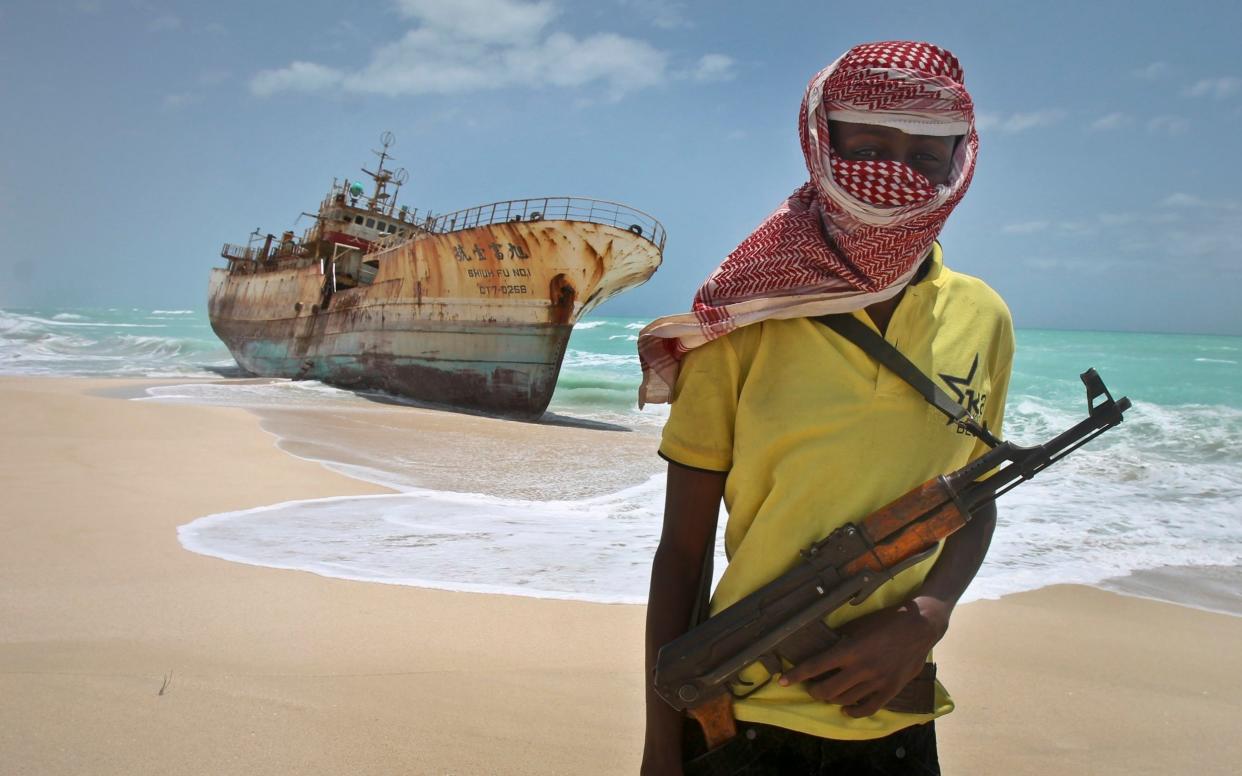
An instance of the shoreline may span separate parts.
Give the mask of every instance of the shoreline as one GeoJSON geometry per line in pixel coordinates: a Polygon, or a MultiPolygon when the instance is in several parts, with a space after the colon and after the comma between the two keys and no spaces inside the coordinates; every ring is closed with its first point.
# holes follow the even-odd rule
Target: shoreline
{"type": "MultiPolygon", "coordinates": [[[[614,450],[621,450],[625,467],[613,476],[594,480],[596,487],[553,491],[559,498],[600,494],[633,486],[633,478],[646,472],[662,474],[662,468],[652,467],[659,435],[646,428],[631,429],[602,427],[594,422],[560,418],[554,423],[521,422],[401,404],[371,403],[325,410],[321,407],[234,406],[258,418],[260,428],[274,439],[273,446],[293,458],[318,465],[334,473],[380,489],[383,495],[398,493],[414,488],[457,493],[474,493],[458,475],[468,457],[460,454],[472,439],[498,437],[517,446],[529,443],[524,437],[536,436],[535,447],[545,445],[568,432],[590,440],[578,439],[564,449],[580,451],[577,460],[590,462],[591,438],[603,434],[614,450]],[[431,455],[409,461],[410,477],[396,477],[355,456],[363,442],[387,450],[420,432],[467,444],[455,451],[456,463],[447,464],[431,455]],[[324,444],[327,433],[355,433],[343,419],[361,406],[369,414],[395,420],[387,440],[381,435],[355,436],[351,446],[324,444]],[[473,430],[465,435],[452,430],[459,421],[473,430]]],[[[1077,584],[1150,601],[1184,606],[1211,613],[1242,618],[1242,567],[1199,565],[1135,569],[1124,575],[1087,582],[1052,580],[1043,586],[973,598],[967,590],[966,602],[996,600],[1005,596],[1066,584],[1077,584]]],[[[151,395],[146,389],[221,381],[164,378],[0,376],[0,380],[41,380],[91,383],[91,395],[175,406],[220,407],[228,405],[151,395]]],[[[519,587],[487,589],[469,583],[443,580],[399,581],[355,575],[336,575],[313,571],[329,578],[412,586],[451,592],[465,592],[626,605],[643,603],[644,596],[622,596],[612,600],[556,591],[528,594],[519,587]]],[[[483,495],[519,498],[546,494],[550,470],[544,469],[538,491],[486,481],[483,495]]],[[[199,550],[190,551],[260,567],[307,571],[304,567],[277,565],[199,550]]],[[[563,478],[585,483],[600,472],[586,464],[563,478]]],[[[269,378],[223,379],[229,382],[268,383],[269,378]]],[[[500,468],[516,469],[512,461],[500,468]]]]}
{"type": "MultiPolygon", "coordinates": [[[[261,428],[276,439],[276,446],[290,456],[320,465],[333,472],[396,492],[418,489],[540,501],[598,496],[628,488],[652,476],[661,476],[663,464],[654,457],[659,437],[650,428],[618,429],[558,418],[556,423],[516,422],[476,415],[462,415],[412,406],[365,403],[331,408],[256,406],[241,407],[259,418],[261,428]],[[499,460],[489,463],[500,472],[538,480],[536,488],[505,483],[500,476],[471,481],[460,475],[470,469],[470,449],[497,439],[511,443],[498,448],[499,460]],[[513,452],[528,448],[550,451],[558,466],[526,469],[513,452]],[[603,472],[593,466],[592,446],[605,439],[615,457],[613,471],[603,472]],[[382,470],[376,460],[386,454],[408,456],[405,476],[382,470]],[[421,436],[445,443],[436,446],[432,455],[420,455],[406,443],[421,436]],[[368,459],[357,452],[364,449],[380,451],[368,459]],[[579,462],[577,467],[561,472],[565,461],[579,462]],[[332,444],[333,437],[348,438],[349,443],[332,444]]],[[[968,590],[966,600],[994,600],[1005,595],[1062,584],[1079,584],[1154,601],[1176,604],[1242,618],[1242,568],[1206,566],[1169,566],[1134,570],[1124,576],[1087,581],[1055,579],[1039,587],[973,597],[968,590]]],[[[520,586],[483,586],[465,581],[437,579],[400,581],[357,574],[331,574],[315,570],[330,577],[387,584],[406,584],[440,590],[523,596],[602,603],[643,603],[646,592],[605,596],[561,591],[524,592],[520,586]]],[[[108,391],[105,395],[176,405],[219,406],[182,399],[166,399],[133,388],[108,391]]],[[[265,562],[199,548],[193,551],[262,567],[265,562]]],[[[151,380],[148,386],[172,386],[193,381],[151,380]]],[[[274,568],[309,568],[266,564],[274,568]]]]}
{"type": "Polygon", "coordinates": [[[1125,576],[1107,579],[1092,587],[1136,598],[1192,608],[1202,611],[1242,618],[1242,567],[1204,566],[1168,566],[1134,571],[1125,576]],[[1178,597],[1170,596],[1169,590],[1177,591],[1178,597]]]}
{"type": "MultiPolygon", "coordinates": [[[[0,748],[12,773],[463,774],[635,773],[641,748],[642,607],[453,592],[361,583],[222,561],[183,550],[175,530],[196,517],[300,498],[390,493],[278,450],[253,413],[231,408],[120,401],[90,394],[117,382],[50,378],[0,378],[0,472],[7,496],[0,527],[0,697],[0,748]]],[[[960,708],[938,724],[945,773],[1232,773],[1242,753],[1232,722],[1242,710],[1242,623],[1239,619],[1078,586],[1055,586],[960,606],[936,660],[960,708]]]]}

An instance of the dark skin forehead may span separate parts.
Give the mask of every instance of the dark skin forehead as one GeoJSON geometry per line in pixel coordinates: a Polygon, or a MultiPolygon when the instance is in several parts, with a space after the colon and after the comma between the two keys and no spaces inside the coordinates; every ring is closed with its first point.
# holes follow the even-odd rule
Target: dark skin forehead
{"type": "Polygon", "coordinates": [[[934,184],[943,185],[948,183],[952,165],[952,159],[958,137],[948,136],[912,135],[891,127],[834,121],[829,121],[829,131],[832,148],[843,159],[856,161],[873,160],[902,162],[926,176],[934,184]]]}

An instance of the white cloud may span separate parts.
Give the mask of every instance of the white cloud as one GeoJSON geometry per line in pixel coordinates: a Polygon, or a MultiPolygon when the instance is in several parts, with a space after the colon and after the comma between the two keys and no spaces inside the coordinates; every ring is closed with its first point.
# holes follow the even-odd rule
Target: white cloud
{"type": "Polygon", "coordinates": [[[1093,131],[1107,131],[1125,128],[1129,126],[1133,123],[1133,119],[1126,114],[1118,112],[1113,112],[1100,117],[1095,120],[1089,125],[1089,129],[1093,131]]]}
{"type": "Polygon", "coordinates": [[[397,0],[396,5],[401,15],[418,23],[425,29],[448,34],[462,39],[496,42],[526,40],[537,35],[551,22],[558,12],[555,6],[547,0],[536,2],[524,2],[516,0],[397,0]]]}
{"type": "Polygon", "coordinates": [[[1007,132],[1017,132],[1058,123],[1064,116],[1064,112],[1059,110],[1046,110],[1026,113],[1016,113],[1007,118],[1001,125],[1003,130],[1007,132]]]}
{"type": "Polygon", "coordinates": [[[1242,92],[1242,78],[1227,76],[1215,78],[1201,79],[1186,90],[1186,94],[1194,97],[1211,96],[1217,99],[1223,99],[1242,92]]]}
{"type": "Polygon", "coordinates": [[[994,130],[1005,133],[1016,133],[1039,127],[1052,125],[1061,121],[1066,113],[1057,108],[1030,112],[1014,113],[1009,115],[985,112],[980,112],[976,117],[976,124],[978,129],[983,131],[994,130]]]}
{"type": "Polygon", "coordinates": [[[1184,117],[1173,115],[1159,115],[1150,119],[1147,124],[1147,128],[1149,132],[1173,135],[1181,134],[1187,131],[1190,126],[1190,121],[1184,117]]]}
{"type": "Polygon", "coordinates": [[[231,75],[229,71],[222,69],[216,69],[212,68],[201,72],[198,77],[198,84],[206,86],[214,86],[222,83],[229,79],[231,75]]]}
{"type": "Polygon", "coordinates": [[[1003,226],[1000,231],[1005,234],[1010,234],[1021,235],[1037,233],[1046,230],[1049,226],[1049,221],[1030,221],[1010,224],[1003,226]]]}
{"type": "Polygon", "coordinates": [[[667,30],[689,28],[695,26],[686,16],[684,3],[670,0],[621,0],[621,5],[628,8],[632,8],[638,16],[658,28],[667,30]]]}
{"type": "Polygon", "coordinates": [[[1097,230],[1091,223],[1083,220],[1072,220],[1057,223],[1056,226],[1060,233],[1078,236],[1082,236],[1095,234],[1097,230]]]}
{"type": "Polygon", "coordinates": [[[1098,233],[1101,228],[1113,228],[1128,227],[1139,221],[1140,217],[1134,213],[1109,213],[1105,212],[1089,218],[1059,221],[1044,219],[1010,223],[1003,226],[999,230],[1001,234],[1014,235],[1028,235],[1040,233],[1047,233],[1054,236],[1082,237],[1098,233]]]}
{"type": "Polygon", "coordinates": [[[735,62],[732,58],[721,54],[708,54],[702,56],[690,74],[692,80],[700,82],[723,81],[732,80],[735,76],[734,66],[735,62]]]}
{"type": "Polygon", "coordinates": [[[1184,192],[1174,192],[1156,203],[1154,208],[1126,230],[1121,246],[1123,250],[1146,254],[1164,266],[1175,265],[1213,282],[1221,282],[1220,272],[1238,273],[1236,250],[1242,239],[1242,201],[1208,197],[1184,192]]]}
{"type": "Polygon", "coordinates": [[[660,83],[664,78],[668,57],[642,41],[609,34],[594,35],[581,40],[564,33],[552,33],[537,46],[516,46],[490,52],[487,45],[460,40],[451,43],[425,29],[414,29],[400,41],[377,50],[371,63],[361,71],[344,75],[324,67],[339,79],[334,79],[325,74],[320,86],[332,86],[338,81],[346,91],[392,95],[437,93],[448,94],[518,86],[583,86],[593,82],[603,82],[612,97],[660,83]]]}
{"type": "Polygon", "coordinates": [[[537,49],[531,58],[542,70],[542,76],[558,86],[579,86],[595,80],[608,81],[617,93],[657,85],[663,80],[668,56],[642,41],[613,34],[598,34],[580,41],[567,34],[557,33],[549,37],[541,51],[537,49]]]}
{"type": "Polygon", "coordinates": [[[180,18],[171,14],[163,14],[152,19],[147,25],[147,30],[151,32],[161,32],[177,30],[182,26],[182,22],[180,18]]]}
{"type": "MultiPolygon", "coordinates": [[[[369,63],[359,69],[347,71],[301,60],[279,69],[262,71],[251,79],[250,88],[255,95],[266,96],[285,91],[310,92],[339,88],[347,92],[393,95],[454,94],[513,87],[597,87],[603,99],[617,99],[630,92],[658,85],[670,78],[668,54],[639,39],[611,33],[600,33],[579,37],[552,28],[559,12],[553,2],[521,0],[396,0],[399,13],[414,24],[399,40],[376,48],[369,63]]],[[[732,61],[721,55],[708,55],[699,61],[698,70],[713,78],[728,74],[732,61]]]]}
{"type": "Polygon", "coordinates": [[[1189,212],[1186,218],[1172,222],[1161,229],[1157,239],[1163,240],[1169,257],[1178,257],[1189,266],[1212,276],[1213,281],[1220,282],[1219,272],[1237,273],[1239,269],[1236,257],[1237,246],[1242,240],[1242,220],[1226,205],[1238,203],[1211,203],[1212,207],[1189,212]]]}
{"type": "Polygon", "coordinates": [[[201,98],[196,94],[188,92],[183,93],[169,94],[164,96],[161,104],[163,109],[168,110],[174,110],[199,102],[201,98]]]}
{"type": "Polygon", "coordinates": [[[254,77],[250,84],[251,91],[256,95],[265,96],[284,91],[309,93],[340,85],[344,77],[340,71],[313,63],[296,61],[286,68],[261,72],[254,77]]]}
{"type": "Polygon", "coordinates": [[[1119,264],[1118,260],[1114,258],[1093,258],[1044,256],[1025,259],[1024,263],[1033,269],[1045,272],[1059,272],[1086,275],[1098,275],[1109,271],[1119,264]]]}
{"type": "Polygon", "coordinates": [[[1133,213],[1102,213],[1097,216],[1099,221],[1103,226],[1116,227],[1127,226],[1134,223],[1138,220],[1138,216],[1133,213]]]}
{"type": "Polygon", "coordinates": [[[1198,207],[1206,204],[1201,198],[1181,192],[1175,192],[1160,202],[1160,206],[1171,207],[1198,207]]]}
{"type": "Polygon", "coordinates": [[[1133,75],[1139,78],[1150,80],[1154,80],[1162,77],[1166,75],[1170,72],[1171,68],[1168,63],[1161,61],[1156,61],[1134,71],[1133,75]]]}
{"type": "Polygon", "coordinates": [[[1219,198],[1207,198],[1182,192],[1175,192],[1162,200],[1159,204],[1163,207],[1194,208],[1207,209],[1226,214],[1242,212],[1242,201],[1219,198]]]}

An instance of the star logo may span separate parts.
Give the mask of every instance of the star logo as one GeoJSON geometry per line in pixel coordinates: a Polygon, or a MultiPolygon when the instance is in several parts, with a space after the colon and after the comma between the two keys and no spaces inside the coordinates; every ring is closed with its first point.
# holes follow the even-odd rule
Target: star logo
{"type": "MultiPolygon", "coordinates": [[[[974,380],[978,366],[979,356],[977,352],[966,377],[960,377],[940,372],[939,376],[957,400],[967,411],[971,415],[978,418],[982,412],[986,402],[987,396],[976,391],[969,386],[974,380]]],[[[964,429],[958,428],[960,434],[964,429]]],[[[948,423],[953,423],[952,419],[948,423]]]]}

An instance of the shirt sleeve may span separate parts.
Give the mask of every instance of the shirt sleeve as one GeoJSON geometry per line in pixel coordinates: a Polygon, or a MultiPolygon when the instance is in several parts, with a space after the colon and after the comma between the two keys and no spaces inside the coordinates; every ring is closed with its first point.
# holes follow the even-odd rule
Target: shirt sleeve
{"type": "Polygon", "coordinates": [[[739,359],[728,336],[712,341],[689,352],[682,361],[675,387],[669,418],[663,430],[659,454],[669,461],[693,468],[726,473],[732,466],[733,436],[741,378],[739,359]]]}

